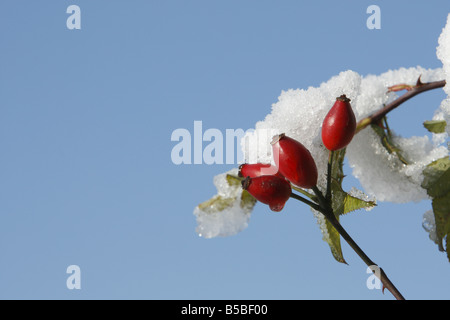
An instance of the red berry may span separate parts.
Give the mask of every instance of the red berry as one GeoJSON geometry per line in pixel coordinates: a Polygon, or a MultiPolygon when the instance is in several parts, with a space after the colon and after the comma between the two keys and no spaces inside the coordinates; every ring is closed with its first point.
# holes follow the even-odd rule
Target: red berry
{"type": "Polygon", "coordinates": [[[262,203],[267,204],[272,211],[278,212],[283,209],[285,204],[290,197],[292,191],[290,184],[286,179],[275,176],[266,175],[252,178],[248,177],[242,181],[242,185],[243,189],[248,191],[252,196],[262,203]]]}
{"type": "Polygon", "coordinates": [[[324,145],[327,149],[332,151],[341,149],[347,146],[351,141],[355,133],[356,127],[356,119],[350,104],[350,100],[344,95],[339,96],[336,101],[324,119],[322,127],[322,140],[324,145]]]}
{"type": "Polygon", "coordinates": [[[308,189],[316,186],[318,177],[317,168],[314,160],[308,149],[295,139],[289,137],[284,134],[279,135],[274,137],[271,143],[272,144],[274,160],[281,174],[292,183],[297,186],[308,189]]]}
{"type": "Polygon", "coordinates": [[[276,166],[269,164],[255,163],[257,164],[244,164],[240,165],[239,169],[239,173],[238,173],[240,177],[246,177],[248,176],[252,178],[255,177],[265,175],[275,175],[281,177],[283,177],[276,166]]]}

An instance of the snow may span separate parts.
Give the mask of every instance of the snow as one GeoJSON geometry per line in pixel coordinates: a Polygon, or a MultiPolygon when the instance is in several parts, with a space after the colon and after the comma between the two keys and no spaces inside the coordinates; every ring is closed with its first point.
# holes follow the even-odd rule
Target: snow
{"type": "Polygon", "coordinates": [[[446,81],[446,85],[444,89],[448,96],[442,103],[439,110],[436,113],[433,120],[446,120],[447,125],[446,128],[446,132],[440,140],[443,140],[450,135],[450,13],[447,19],[447,23],[440,36],[438,42],[439,44],[437,48],[437,56],[441,61],[443,65],[444,78],[446,81]]]}
{"type": "Polygon", "coordinates": [[[247,228],[250,217],[251,209],[249,208],[241,208],[241,199],[240,195],[242,191],[241,186],[230,186],[226,179],[226,175],[229,174],[237,176],[237,169],[232,169],[232,170],[214,177],[214,184],[218,191],[217,197],[218,196],[229,199],[233,199],[231,206],[221,211],[210,210],[203,210],[198,206],[193,210],[197,220],[197,226],[196,231],[199,236],[206,238],[212,238],[220,236],[231,236],[236,234],[247,228]]]}
{"type": "Polygon", "coordinates": [[[434,214],[432,210],[430,210],[424,213],[422,225],[425,231],[429,233],[429,237],[433,242],[437,244],[438,242],[437,232],[436,229],[435,218],[434,214]]]}
{"type": "MultiPolygon", "coordinates": [[[[427,164],[437,159],[448,155],[447,147],[437,145],[426,136],[405,138],[398,136],[394,133],[393,142],[402,150],[402,154],[411,164],[403,165],[395,154],[390,154],[381,143],[380,139],[374,131],[367,128],[356,135],[347,149],[347,155],[353,176],[359,179],[366,193],[374,197],[379,201],[402,203],[422,200],[427,198],[426,192],[421,186],[423,179],[422,171],[427,164]]],[[[361,90],[362,94],[358,96],[353,106],[357,120],[361,119],[382,108],[386,104],[398,97],[395,93],[387,93],[387,87],[401,83],[414,84],[421,75],[421,82],[426,82],[442,80],[444,76],[442,69],[425,69],[421,67],[403,69],[391,70],[378,76],[371,75],[364,77],[361,83],[361,90]]],[[[439,139],[434,139],[436,143],[439,139]]]]}
{"type": "Polygon", "coordinates": [[[444,27],[440,36],[438,40],[438,45],[436,53],[438,58],[442,62],[444,75],[447,82],[447,84],[444,88],[445,92],[450,96],[450,85],[449,81],[450,77],[450,15],[449,13],[447,20],[446,26],[444,27]]]}

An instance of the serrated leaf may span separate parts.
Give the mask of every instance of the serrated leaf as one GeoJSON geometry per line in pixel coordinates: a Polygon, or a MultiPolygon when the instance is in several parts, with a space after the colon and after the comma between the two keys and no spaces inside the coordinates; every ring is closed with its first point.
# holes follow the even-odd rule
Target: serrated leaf
{"type": "Polygon", "coordinates": [[[341,246],[340,235],[337,231],[330,223],[327,219],[325,223],[325,224],[327,235],[324,235],[324,239],[328,244],[330,248],[331,252],[333,256],[338,262],[347,264],[343,256],[342,250],[341,246]]]}
{"type": "Polygon", "coordinates": [[[345,199],[347,195],[347,194],[342,188],[340,184],[340,183],[335,180],[333,180],[331,184],[332,196],[332,207],[336,217],[338,217],[343,214],[345,213],[345,199]]]}
{"type": "MultiPolygon", "coordinates": [[[[345,154],[345,149],[341,149],[333,152],[333,158],[331,172],[332,179],[331,181],[332,203],[333,212],[338,220],[343,211],[343,207],[341,206],[345,197],[345,193],[342,189],[341,185],[344,177],[343,170],[343,165],[345,154]]],[[[346,263],[342,251],[340,236],[338,232],[327,220],[325,223],[327,235],[324,235],[324,239],[329,245],[333,256],[338,262],[342,263],[346,263]]]]}
{"type": "Polygon", "coordinates": [[[447,124],[445,120],[431,120],[429,121],[425,121],[423,124],[424,126],[428,131],[437,134],[446,132],[445,131],[445,129],[447,124]]]}
{"type": "Polygon", "coordinates": [[[349,193],[345,192],[337,182],[332,182],[333,202],[333,209],[335,214],[342,215],[347,214],[347,213],[361,209],[368,209],[376,206],[376,202],[369,200],[365,200],[349,194],[349,193]]]}
{"type": "MultiPolygon", "coordinates": [[[[356,197],[349,194],[342,189],[342,184],[344,176],[343,171],[343,165],[345,154],[345,149],[341,149],[341,150],[333,152],[333,158],[331,172],[332,179],[331,181],[332,203],[333,212],[338,220],[339,221],[340,216],[355,210],[372,207],[376,205],[374,201],[367,201],[356,197]]],[[[328,243],[333,256],[338,262],[346,263],[342,251],[340,235],[337,231],[328,221],[323,218],[321,225],[324,240],[328,243]]]]}
{"type": "Polygon", "coordinates": [[[424,177],[422,187],[427,190],[428,195],[432,198],[432,205],[436,226],[436,232],[439,248],[442,252],[444,250],[443,243],[444,238],[446,238],[446,249],[448,258],[450,262],[449,248],[450,220],[450,159],[446,157],[437,160],[429,164],[423,171],[424,177]]]}
{"type": "Polygon", "coordinates": [[[373,201],[367,200],[369,201],[367,201],[351,195],[350,194],[346,194],[346,196],[344,200],[344,210],[343,214],[344,214],[361,209],[366,209],[373,208],[377,204],[373,201]]]}

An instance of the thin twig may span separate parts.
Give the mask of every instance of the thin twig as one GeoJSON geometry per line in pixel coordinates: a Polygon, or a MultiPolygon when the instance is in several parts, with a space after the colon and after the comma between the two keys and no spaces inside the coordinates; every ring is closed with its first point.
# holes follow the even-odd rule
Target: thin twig
{"type": "Polygon", "coordinates": [[[384,287],[390,291],[397,300],[406,300],[403,296],[395,286],[390,280],[385,273],[382,268],[378,267],[364,252],[350,236],[335,217],[334,214],[327,214],[325,216],[332,225],[339,233],[350,246],[366,264],[366,265],[372,269],[376,276],[378,276],[384,287]],[[376,269],[373,268],[376,267],[380,271],[377,275],[376,269]]]}
{"type": "Polygon", "coordinates": [[[420,78],[417,82],[416,86],[414,86],[404,94],[384,107],[373,114],[359,121],[357,125],[356,133],[357,133],[371,124],[375,124],[379,122],[383,118],[391,111],[396,108],[403,103],[408,100],[420,93],[438,88],[442,88],[446,85],[446,81],[444,80],[426,83],[421,83],[420,78]]]}
{"type": "Polygon", "coordinates": [[[397,300],[404,300],[404,297],[390,280],[382,269],[375,264],[365,253],[350,236],[343,227],[335,216],[330,202],[324,197],[322,193],[317,187],[313,187],[312,189],[316,195],[319,201],[319,206],[315,205],[314,209],[322,213],[325,217],[344,239],[363,261],[367,266],[371,268],[374,273],[380,280],[385,288],[389,290],[397,300]],[[379,273],[375,271],[379,269],[379,273]]]}
{"type": "Polygon", "coordinates": [[[290,197],[300,201],[308,205],[314,209],[318,211],[320,210],[320,209],[319,205],[304,198],[292,192],[290,197]]]}
{"type": "Polygon", "coordinates": [[[312,194],[306,191],[301,188],[294,186],[296,185],[291,184],[291,188],[296,191],[306,196],[310,199],[314,201],[316,200],[316,197],[312,194]]]}

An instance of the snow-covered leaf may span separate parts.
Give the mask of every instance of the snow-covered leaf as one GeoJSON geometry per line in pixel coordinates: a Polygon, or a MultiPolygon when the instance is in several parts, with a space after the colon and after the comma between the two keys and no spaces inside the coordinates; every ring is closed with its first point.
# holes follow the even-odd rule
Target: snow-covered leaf
{"type": "Polygon", "coordinates": [[[235,200],[235,198],[225,198],[219,195],[217,195],[212,198],[198,205],[199,209],[207,213],[213,213],[222,211],[232,206],[235,200]]]}
{"type": "Polygon", "coordinates": [[[229,236],[237,234],[246,228],[252,211],[256,201],[247,191],[242,189],[241,184],[237,175],[237,168],[225,173],[218,175],[214,178],[214,183],[217,189],[218,193],[210,199],[198,205],[194,210],[194,214],[197,219],[197,226],[196,230],[199,235],[206,238],[211,238],[219,236],[229,236]]]}

